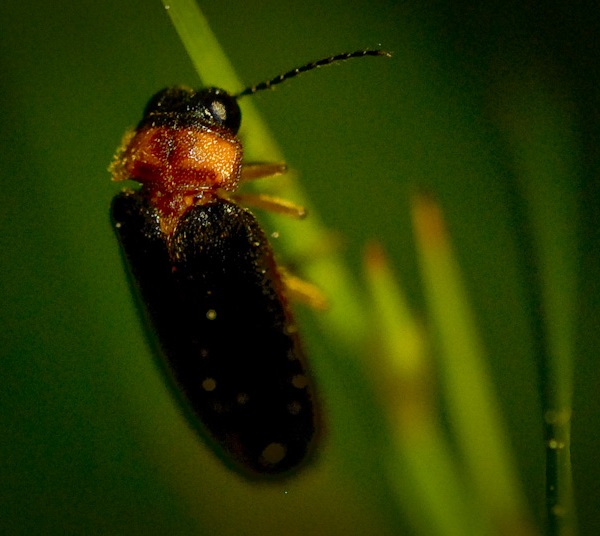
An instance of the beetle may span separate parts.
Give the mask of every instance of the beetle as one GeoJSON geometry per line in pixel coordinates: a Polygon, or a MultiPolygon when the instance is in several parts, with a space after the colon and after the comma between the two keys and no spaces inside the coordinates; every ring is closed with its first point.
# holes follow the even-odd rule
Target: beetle
{"type": "MultiPolygon", "coordinates": [[[[313,451],[320,420],[314,383],[301,345],[284,282],[265,234],[251,212],[236,202],[234,195],[240,181],[285,172],[285,164],[242,164],[243,148],[237,135],[242,118],[237,99],[268,88],[298,74],[320,66],[356,57],[388,55],[381,51],[366,50],[333,56],[308,64],[233,95],[214,86],[196,91],[182,86],[161,90],[150,99],[136,128],[126,134],[110,168],[114,181],[131,180],[141,183],[139,190],[125,189],[113,199],[111,210],[112,221],[127,266],[166,365],[164,369],[173,381],[187,414],[200,423],[204,434],[227,463],[249,476],[287,475],[300,467],[313,451]]],[[[302,209],[264,197],[260,204],[302,216],[302,209]]]]}

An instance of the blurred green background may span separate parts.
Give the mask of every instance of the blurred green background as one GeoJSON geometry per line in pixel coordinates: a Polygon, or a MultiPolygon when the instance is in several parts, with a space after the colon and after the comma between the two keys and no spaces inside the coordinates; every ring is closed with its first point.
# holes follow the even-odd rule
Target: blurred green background
{"type": "MultiPolygon", "coordinates": [[[[7,534],[411,534],[411,528],[375,469],[376,444],[372,451],[350,441],[361,422],[361,386],[347,382],[342,369],[345,357],[316,325],[310,312],[300,311],[310,358],[324,386],[329,435],[316,466],[284,484],[249,484],[223,467],[195,436],[180,415],[156,367],[135,310],[108,219],[108,206],[120,186],[110,183],[106,168],[125,128],[136,123],[149,96],[162,87],[175,84],[199,85],[196,75],[159,1],[39,2],[25,0],[4,10],[0,31],[1,180],[0,217],[1,308],[0,411],[0,532],[7,534]]],[[[524,3],[411,2],[334,0],[326,2],[199,2],[241,79],[251,85],[313,59],[348,50],[382,47],[395,53],[392,60],[363,60],[311,73],[254,99],[326,224],[342,238],[344,254],[353,273],[360,279],[364,244],[376,238],[384,245],[418,315],[426,314],[409,218],[409,195],[421,187],[434,193],[444,210],[483,338],[530,511],[540,527],[544,517],[544,461],[539,384],[540,329],[534,241],[526,203],[529,177],[552,181],[555,173],[569,181],[564,202],[577,239],[561,250],[577,268],[576,351],[572,455],[580,533],[600,533],[599,396],[599,217],[599,6],[585,8],[568,2],[524,3]]]]}

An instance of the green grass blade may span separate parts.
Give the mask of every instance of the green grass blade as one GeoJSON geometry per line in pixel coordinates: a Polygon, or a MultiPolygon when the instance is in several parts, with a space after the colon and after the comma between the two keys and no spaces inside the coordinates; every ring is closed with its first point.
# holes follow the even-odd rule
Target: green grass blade
{"type": "Polygon", "coordinates": [[[519,486],[502,419],[485,364],[485,353],[479,338],[475,322],[445,228],[440,210],[430,197],[419,195],[413,201],[413,219],[428,307],[440,352],[441,375],[450,420],[468,477],[475,491],[477,504],[474,508],[479,508],[501,534],[532,534],[532,529],[519,486]]]}
{"type": "Polygon", "coordinates": [[[533,252],[537,268],[535,284],[541,311],[541,330],[543,337],[541,361],[541,375],[546,447],[546,494],[550,534],[564,536],[576,533],[570,453],[570,429],[572,408],[574,355],[577,303],[577,277],[579,261],[577,220],[578,152],[569,106],[535,75],[524,77],[528,82],[509,85],[504,93],[503,124],[514,159],[514,166],[526,207],[533,252]]]}
{"type": "Polygon", "coordinates": [[[207,21],[200,10],[195,0],[161,0],[202,82],[206,86],[212,86],[225,87],[234,92],[242,89],[243,87],[227,57],[221,48],[215,36],[210,29],[207,21]]]}
{"type": "Polygon", "coordinates": [[[419,534],[447,536],[480,535],[490,533],[484,529],[485,522],[477,510],[471,508],[468,491],[460,474],[460,468],[442,431],[436,409],[437,391],[425,331],[410,312],[405,296],[397,284],[380,246],[372,246],[366,254],[366,275],[371,302],[370,306],[372,362],[370,367],[386,415],[391,437],[387,475],[396,494],[400,510],[404,510],[419,534]]]}

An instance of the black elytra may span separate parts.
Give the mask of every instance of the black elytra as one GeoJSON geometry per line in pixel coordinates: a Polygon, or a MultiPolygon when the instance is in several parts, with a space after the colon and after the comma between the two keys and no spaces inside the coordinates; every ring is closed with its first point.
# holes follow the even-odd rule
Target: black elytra
{"type": "Polygon", "coordinates": [[[390,55],[384,51],[360,51],[339,55],[313,62],[234,95],[212,87],[197,91],[181,87],[164,89],[151,98],[136,129],[127,135],[112,164],[113,180],[133,180],[141,183],[140,189],[123,191],[114,198],[111,210],[112,221],[129,271],[163,359],[164,368],[187,416],[227,464],[248,477],[288,476],[301,467],[314,451],[320,420],[313,378],[307,365],[283,283],[267,239],[253,214],[229,199],[225,192],[234,192],[240,179],[242,148],[237,136],[242,116],[236,99],[279,83],[306,70],[355,57],[390,55]]]}
{"type": "Polygon", "coordinates": [[[192,412],[199,418],[209,435],[242,470],[258,474],[279,474],[292,470],[306,458],[316,431],[315,423],[314,394],[291,315],[282,297],[282,287],[266,237],[252,214],[234,203],[223,200],[196,206],[187,212],[178,225],[169,248],[162,235],[156,211],[139,192],[124,192],[114,199],[112,209],[113,220],[124,252],[171,374],[192,412]]]}

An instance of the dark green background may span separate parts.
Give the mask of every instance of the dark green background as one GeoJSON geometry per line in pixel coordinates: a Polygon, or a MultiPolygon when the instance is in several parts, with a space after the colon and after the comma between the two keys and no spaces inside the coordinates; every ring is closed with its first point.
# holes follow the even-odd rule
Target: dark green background
{"type": "MultiPolygon", "coordinates": [[[[405,523],[385,493],[360,470],[362,454],[349,449],[336,461],[336,450],[324,455],[323,470],[343,475],[337,495],[320,486],[272,490],[245,484],[217,464],[181,419],[155,367],[134,308],[108,218],[109,201],[119,187],[110,183],[106,168],[125,128],[136,123],[149,95],[175,82],[196,86],[198,80],[159,0],[113,2],[21,2],[4,9],[0,26],[1,179],[0,294],[0,531],[7,534],[218,534],[313,533],[318,526],[325,534],[391,532],[405,523]]],[[[527,282],[535,273],[523,204],[498,105],[507,82],[538,74],[568,111],[567,134],[577,141],[572,187],[580,208],[574,216],[580,241],[575,247],[580,269],[573,451],[575,486],[582,535],[600,532],[598,447],[600,363],[598,270],[599,142],[599,7],[587,10],[568,2],[512,3],[400,2],[342,0],[325,2],[211,2],[200,4],[243,81],[251,85],[304,62],[342,51],[381,46],[395,53],[393,60],[363,60],[308,75],[254,98],[327,225],[343,237],[346,256],[359,277],[363,244],[376,237],[385,245],[417,311],[424,311],[410,228],[408,196],[418,186],[434,191],[443,206],[489,354],[527,497],[536,520],[543,520],[543,450],[533,328],[536,311],[527,282]]],[[[328,345],[314,329],[306,334],[312,360],[327,360],[328,345]]]]}

